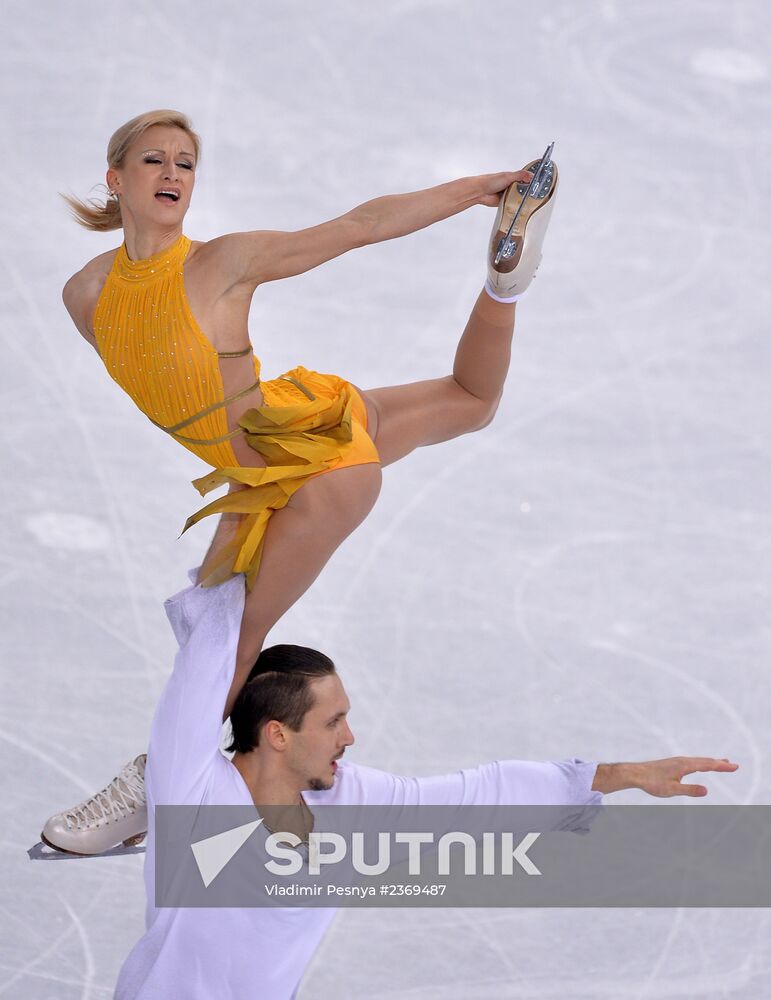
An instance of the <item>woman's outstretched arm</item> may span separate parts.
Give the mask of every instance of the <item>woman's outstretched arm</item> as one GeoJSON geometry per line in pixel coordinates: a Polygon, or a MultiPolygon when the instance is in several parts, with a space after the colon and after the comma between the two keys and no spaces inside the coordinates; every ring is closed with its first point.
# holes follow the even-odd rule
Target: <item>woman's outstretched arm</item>
{"type": "Polygon", "coordinates": [[[207,246],[208,252],[216,254],[234,284],[255,287],[261,283],[302,273],[355,248],[404,236],[477,205],[497,206],[500,193],[516,180],[529,181],[531,173],[516,171],[467,177],[416,192],[380,197],[362,204],[334,220],[297,232],[260,231],[232,234],[213,241],[207,246]]]}

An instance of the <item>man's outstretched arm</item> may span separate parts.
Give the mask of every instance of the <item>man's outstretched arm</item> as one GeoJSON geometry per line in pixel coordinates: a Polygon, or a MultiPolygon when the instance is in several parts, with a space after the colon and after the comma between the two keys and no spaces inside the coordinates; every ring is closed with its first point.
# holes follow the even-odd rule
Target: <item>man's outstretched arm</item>
{"type": "Polygon", "coordinates": [[[726,759],[681,756],[657,761],[597,764],[575,759],[547,761],[500,760],[449,774],[420,778],[401,776],[357,765],[351,766],[341,789],[342,801],[359,804],[408,805],[543,805],[598,804],[601,796],[635,787],[656,798],[681,795],[700,797],[708,793],[703,785],[682,784],[683,777],[694,772],[734,772],[739,766],[726,759]]]}

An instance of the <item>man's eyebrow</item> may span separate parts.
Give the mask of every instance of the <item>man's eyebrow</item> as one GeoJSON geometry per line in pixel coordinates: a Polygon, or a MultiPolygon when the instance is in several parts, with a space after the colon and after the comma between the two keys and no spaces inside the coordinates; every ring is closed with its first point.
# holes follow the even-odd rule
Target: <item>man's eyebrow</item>
{"type": "Polygon", "coordinates": [[[340,711],[333,716],[328,720],[330,722],[335,721],[341,718],[345,717],[350,709],[343,710],[345,711],[340,711]]]}

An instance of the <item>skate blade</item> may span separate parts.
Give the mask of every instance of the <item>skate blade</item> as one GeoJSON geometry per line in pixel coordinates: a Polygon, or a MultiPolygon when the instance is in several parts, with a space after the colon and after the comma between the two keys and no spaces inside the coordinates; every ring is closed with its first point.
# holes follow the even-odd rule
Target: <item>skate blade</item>
{"type": "MultiPolygon", "coordinates": [[[[496,249],[496,254],[492,265],[494,270],[500,273],[508,273],[515,269],[521,257],[524,245],[527,225],[531,217],[550,201],[556,191],[558,179],[558,172],[555,162],[551,161],[548,167],[548,173],[537,194],[527,199],[513,229],[508,233],[512,223],[525,197],[528,185],[521,182],[514,182],[504,193],[504,207],[493,245],[496,249]]],[[[534,173],[541,161],[537,158],[522,169],[534,173]]]]}
{"type": "Polygon", "coordinates": [[[139,845],[143,843],[146,837],[146,832],[143,832],[127,839],[122,842],[123,847],[131,847],[139,845]]]}
{"type": "Polygon", "coordinates": [[[63,849],[52,843],[41,832],[41,841],[29,849],[27,853],[30,860],[72,860],[84,858],[93,858],[116,857],[145,853],[145,847],[139,846],[145,838],[146,834],[142,833],[128,839],[112,848],[97,854],[88,854],[63,849]]]}

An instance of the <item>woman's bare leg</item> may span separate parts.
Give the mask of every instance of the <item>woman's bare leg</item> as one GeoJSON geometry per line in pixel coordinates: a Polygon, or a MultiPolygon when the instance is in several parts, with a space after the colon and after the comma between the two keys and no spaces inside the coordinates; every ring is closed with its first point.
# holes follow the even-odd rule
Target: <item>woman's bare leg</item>
{"type": "MultiPolygon", "coordinates": [[[[267,528],[260,570],[246,601],[237,656],[236,670],[225,710],[227,716],[260,651],[270,629],[309,588],[339,545],[366,518],[380,491],[381,465],[371,463],[333,471],[313,478],[293,495],[286,507],[273,514],[267,528]]],[[[384,466],[402,457],[420,446],[447,440],[487,425],[495,413],[509,366],[515,306],[496,302],[482,291],[457,347],[452,376],[363,392],[368,412],[368,429],[377,446],[384,466]]],[[[206,559],[211,558],[237,528],[241,515],[223,515],[206,559]]]]}
{"type": "Polygon", "coordinates": [[[441,378],[369,390],[362,393],[367,404],[370,433],[378,449],[383,467],[397,460],[421,446],[445,441],[485,426],[492,420],[500,400],[509,366],[516,305],[500,303],[481,291],[456,350],[452,375],[441,378]]]}
{"type": "MultiPolygon", "coordinates": [[[[331,471],[311,479],[291,497],[287,506],[273,513],[267,526],[260,568],[252,589],[247,595],[237,654],[236,670],[225,708],[225,717],[229,715],[233,704],[253,665],[271,628],[311,585],[339,545],[365,518],[377,499],[381,482],[381,468],[376,462],[331,471]]],[[[216,542],[226,541],[230,530],[226,523],[225,529],[219,528],[209,553],[211,556],[216,542]]]]}

